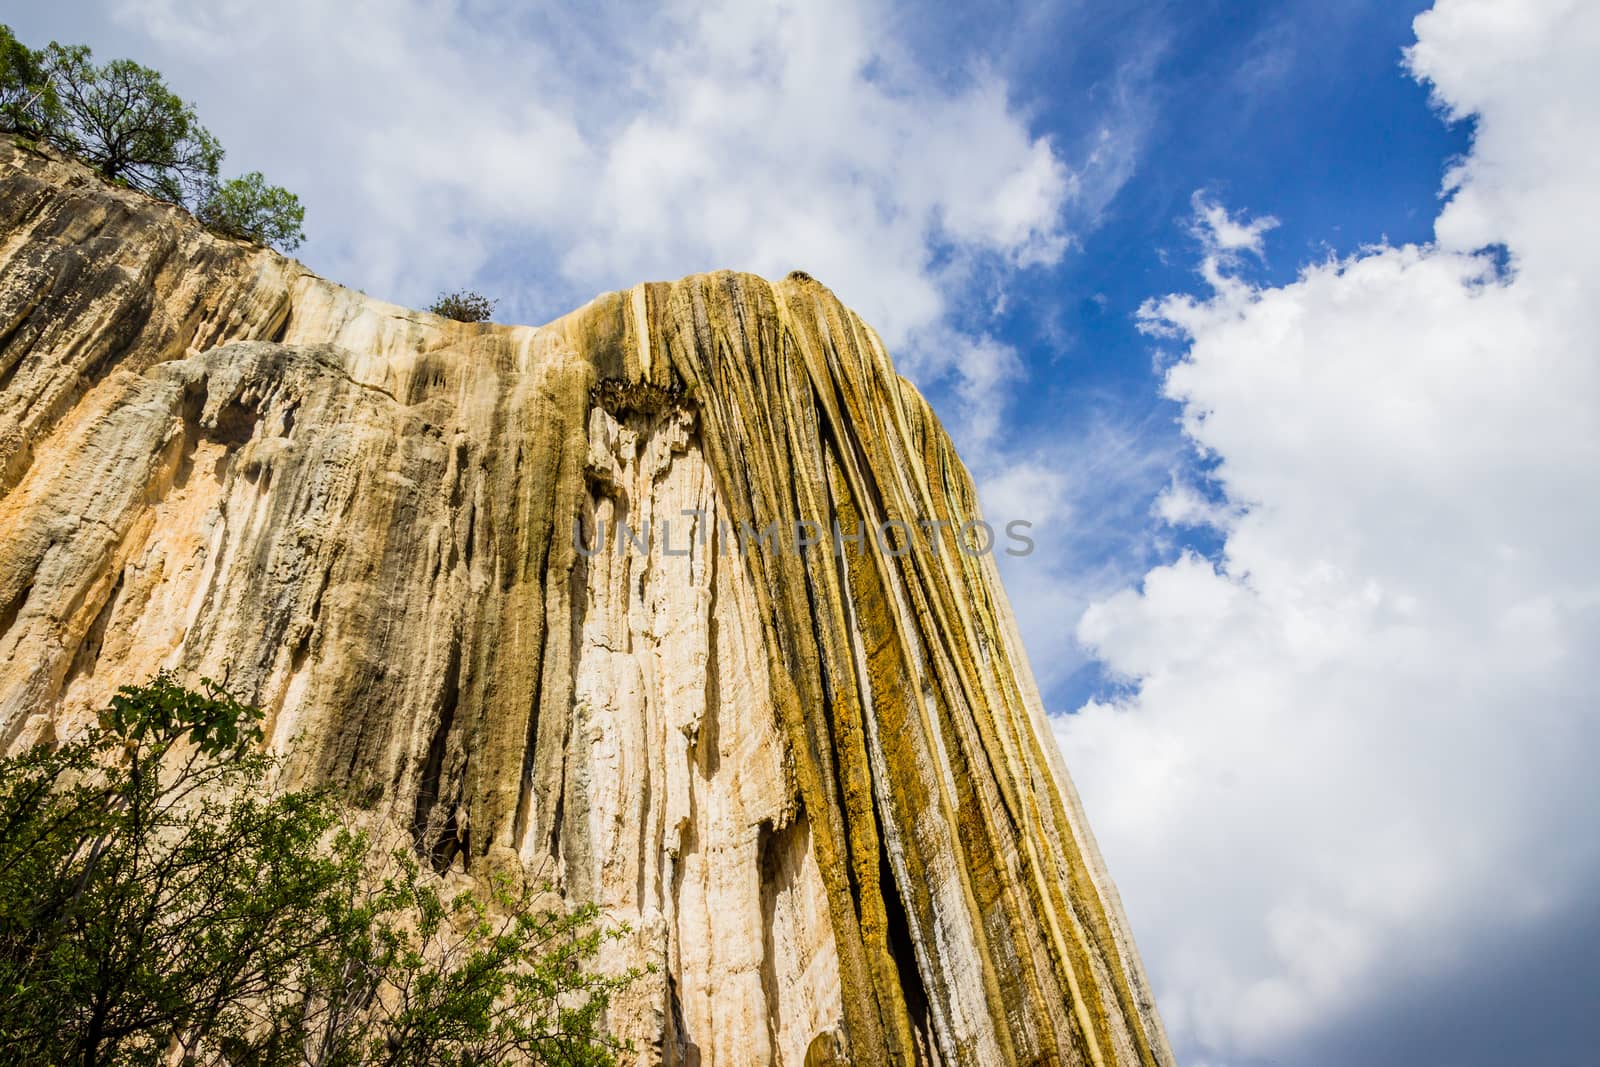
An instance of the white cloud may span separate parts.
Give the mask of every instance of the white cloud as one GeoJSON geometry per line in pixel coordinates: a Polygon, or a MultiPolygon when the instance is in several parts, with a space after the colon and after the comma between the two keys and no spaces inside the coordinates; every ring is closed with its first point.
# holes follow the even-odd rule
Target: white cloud
{"type": "Polygon", "coordinates": [[[1023,364],[1015,349],[988,336],[970,338],[951,332],[932,341],[926,336],[919,338],[919,350],[926,351],[936,342],[938,354],[951,360],[950,369],[955,378],[956,415],[964,454],[969,454],[969,462],[988,455],[1000,443],[1005,429],[1006,399],[1010,385],[1024,374],[1023,364]]]}
{"type": "Polygon", "coordinates": [[[1162,512],[1172,521],[1206,521],[1227,539],[1218,565],[1186,555],[1086,611],[1078,634],[1133,693],[1057,720],[1058,734],[1125,900],[1170,1029],[1193,1063],[1289,1056],[1316,1034],[1379,1002],[1480,966],[1475,947],[1567,920],[1600,892],[1600,793],[1591,763],[1599,742],[1600,641],[1600,294],[1593,265],[1600,242],[1600,67],[1600,8],[1572,1],[1444,0],[1417,20],[1410,65],[1452,115],[1479,117],[1473,150],[1451,173],[1434,245],[1377,249],[1307,268],[1292,285],[1259,289],[1241,279],[1226,254],[1261,250],[1262,226],[1197,199],[1213,292],[1205,300],[1171,297],[1147,307],[1147,320],[1189,339],[1188,353],[1165,378],[1193,445],[1213,461],[1222,507],[1176,489],[1162,512]],[[1504,243],[1512,258],[1504,275],[1482,247],[1504,243]]]}
{"type": "Polygon", "coordinates": [[[1190,200],[1195,214],[1194,232],[1211,255],[1231,258],[1241,252],[1250,252],[1258,256],[1262,254],[1265,234],[1279,225],[1279,221],[1269,215],[1253,218],[1237,217],[1202,191],[1197,191],[1190,200]]]}
{"type": "MultiPolygon", "coordinates": [[[[260,166],[308,200],[307,261],[352,284],[410,302],[457,278],[512,291],[502,313],[555,314],[603,289],[726,266],[778,277],[797,267],[823,279],[899,348],[945,323],[959,275],[934,260],[990,259],[1005,269],[1057,262],[1066,246],[1081,178],[1048,139],[1031,134],[1003,79],[976,61],[958,85],[933,77],[894,45],[894,11],[880,3],[675,3],[656,10],[613,4],[577,15],[507,3],[444,4],[428,0],[330,5],[310,0],[265,6],[241,0],[107,0],[124,30],[167,54],[151,57],[212,116],[240,165],[260,166]]],[[[951,359],[935,350],[921,360],[933,375],[951,370],[951,359]]]]}
{"type": "Polygon", "coordinates": [[[979,448],[963,444],[963,456],[978,482],[985,517],[999,529],[1012,520],[1030,521],[1034,550],[1023,557],[996,556],[1040,689],[1047,694],[1068,681],[1089,659],[1072,625],[1094,599],[1112,594],[1133,579],[1156,553],[1157,544],[1138,544],[1138,531],[1147,524],[1144,510],[1178,460],[1176,441],[1163,422],[1129,419],[1111,397],[1095,402],[1095,413],[1075,423],[993,435],[979,448]]]}
{"type": "Polygon", "coordinates": [[[1174,474],[1167,487],[1155,498],[1154,511],[1161,521],[1171,526],[1211,527],[1220,528],[1227,526],[1234,516],[1229,507],[1209,499],[1201,488],[1188,478],[1174,474]]]}

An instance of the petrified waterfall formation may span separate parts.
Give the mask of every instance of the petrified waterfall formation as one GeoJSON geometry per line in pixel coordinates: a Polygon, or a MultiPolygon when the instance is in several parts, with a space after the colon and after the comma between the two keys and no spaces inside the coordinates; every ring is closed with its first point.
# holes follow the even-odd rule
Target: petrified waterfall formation
{"type": "Polygon", "coordinates": [[[814,280],[719,273],[611,293],[544,327],[466,325],[382,303],[324,281],[281,255],[209,234],[178,209],[103,184],[78,165],[0,146],[0,727],[8,749],[70,733],[119,686],[166,668],[219,678],[268,712],[269,734],[298,780],[338,781],[377,817],[395,820],[451,878],[520,865],[632,926],[604,963],[658,967],[613,1004],[611,1027],[634,1040],[642,1064],[1170,1064],[1171,1057],[1117,899],[1055,750],[991,557],[959,552],[954,527],[978,514],[972,483],[927,404],[894,370],[877,336],[814,280]],[[844,530],[898,519],[934,538],[899,556],[855,543],[796,552],[742,544],[735,530],[837,518],[844,530]],[[665,521],[676,544],[584,555],[573,534],[665,521]]]}

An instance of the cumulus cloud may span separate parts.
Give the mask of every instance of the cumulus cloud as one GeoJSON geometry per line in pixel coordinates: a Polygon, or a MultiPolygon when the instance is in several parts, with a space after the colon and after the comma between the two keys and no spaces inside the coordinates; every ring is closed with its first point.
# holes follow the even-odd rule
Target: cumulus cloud
{"type": "Polygon", "coordinates": [[[1057,732],[1131,916],[1173,1036],[1194,1063],[1317,1062],[1307,1050],[1398,997],[1417,1004],[1524,941],[1544,943],[1588,913],[1600,885],[1599,788],[1590,762],[1600,742],[1600,662],[1600,360],[1600,298],[1593,268],[1600,226],[1593,204],[1600,168],[1600,8],[1561,0],[1443,0],[1419,19],[1407,63],[1451,118],[1476,117],[1474,147],[1446,176],[1447,200],[1428,246],[1382,247],[1306,268],[1291,285],[1252,286],[1228,254],[1261,250],[1265,227],[1199,197],[1196,222],[1206,234],[1206,298],[1169,297],[1146,306],[1147,323],[1187,339],[1187,352],[1164,379],[1217,497],[1175,487],[1160,506],[1168,521],[1207,524],[1225,540],[1217,560],[1186,554],[1087,610],[1077,633],[1129,692],[1057,719],[1057,732]]]}
{"type": "Polygon", "coordinates": [[[798,267],[824,280],[897,346],[912,346],[925,374],[948,374],[967,351],[914,342],[945,324],[963,261],[985,261],[1007,270],[1057,262],[1067,244],[1083,173],[1101,170],[1097,155],[1074,167],[1047,137],[1035,136],[1003,78],[973,58],[961,78],[934,77],[896,46],[890,5],[835,2],[608,4],[576,14],[503,2],[443,4],[430,0],[256,3],[243,0],[106,0],[124,33],[166,53],[153,57],[181,88],[190,86],[242,164],[259,165],[301,192],[309,206],[307,260],[345,281],[412,302],[454,277],[501,289],[513,314],[555,314],[603,289],[726,266],[778,277],[798,267]]]}
{"type": "Polygon", "coordinates": [[[1175,474],[1166,487],[1156,498],[1154,509],[1156,515],[1162,522],[1175,527],[1199,527],[1226,528],[1234,517],[1228,506],[1211,499],[1202,487],[1189,478],[1175,474]]]}
{"type": "Polygon", "coordinates": [[[105,55],[131,54],[160,68],[221,135],[236,169],[258,168],[299,193],[309,209],[303,258],[315,269],[381,297],[417,306],[443,288],[470,285],[500,297],[500,316],[524,322],[552,317],[609,288],[728,267],[777,278],[798,267],[823,280],[881,332],[905,371],[959,404],[958,437],[980,448],[1025,369],[1013,350],[988,336],[985,313],[964,296],[981,276],[999,307],[1017,271],[1055,264],[1129,173],[1129,148],[1109,122],[1073,161],[1050,137],[1036,134],[1006,79],[977,54],[943,56],[933,72],[899,43],[906,12],[889,2],[675,2],[651,7],[609,1],[577,9],[494,0],[356,0],[332,5],[316,0],[67,0],[18,20],[24,36],[84,37],[105,55]]]}

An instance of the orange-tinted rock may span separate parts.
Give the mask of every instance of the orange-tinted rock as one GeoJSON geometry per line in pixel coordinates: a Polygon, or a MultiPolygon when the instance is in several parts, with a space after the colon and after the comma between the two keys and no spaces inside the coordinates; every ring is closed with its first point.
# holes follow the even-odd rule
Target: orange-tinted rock
{"type": "Polygon", "coordinates": [[[78,166],[6,146],[0,151],[0,729],[9,748],[72,731],[121,686],[164,668],[220,678],[262,708],[296,779],[340,782],[376,814],[408,828],[436,866],[470,878],[501,865],[539,872],[633,928],[605,962],[659,967],[614,1004],[611,1022],[650,1064],[1164,1064],[1172,1061],[1119,904],[1057,754],[991,557],[963,552],[951,526],[978,515],[972,483],[927,404],[894,370],[877,336],[815,280],[716,273],[609,294],[545,327],[458,324],[347,291],[270,252],[208,234],[178,209],[100,183],[78,166]],[[806,551],[748,535],[837,519],[845,533],[897,519],[915,533],[909,553],[822,539],[806,551]],[[651,532],[648,551],[617,540],[619,522],[651,532]]]}

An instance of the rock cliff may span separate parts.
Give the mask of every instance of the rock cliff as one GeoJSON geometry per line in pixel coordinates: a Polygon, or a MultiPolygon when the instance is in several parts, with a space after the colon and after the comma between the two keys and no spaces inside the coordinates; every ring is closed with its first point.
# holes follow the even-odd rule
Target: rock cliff
{"type": "Polygon", "coordinates": [[[811,278],[710,274],[609,293],[545,327],[462,324],[383,303],[330,283],[272,252],[209,234],[178,209],[103,184],[75,163],[0,146],[0,736],[10,749],[72,730],[121,685],[163,668],[220,678],[269,713],[270,736],[300,780],[338,781],[374,812],[403,824],[437,868],[468,877],[506,865],[539,872],[633,928],[606,963],[658,965],[613,1008],[611,1026],[635,1041],[642,1064],[1170,1064],[1171,1056],[1119,904],[1052,741],[991,556],[963,549],[961,524],[979,514],[972,484],[937,420],[868,327],[811,278]]]}

